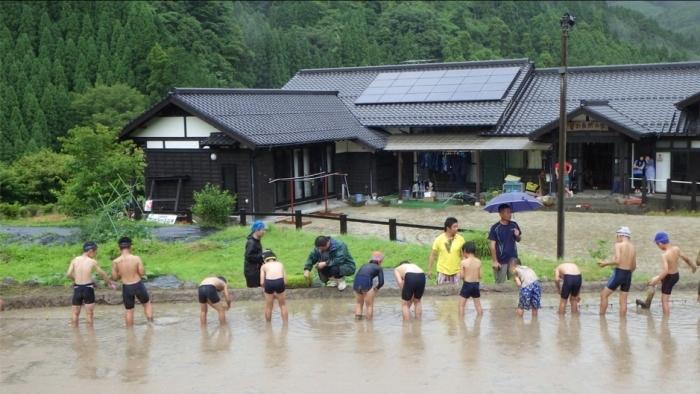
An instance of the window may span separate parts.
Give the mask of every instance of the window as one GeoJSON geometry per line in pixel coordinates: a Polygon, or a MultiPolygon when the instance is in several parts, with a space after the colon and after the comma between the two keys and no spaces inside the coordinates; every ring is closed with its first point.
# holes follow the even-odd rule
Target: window
{"type": "Polygon", "coordinates": [[[657,141],[656,143],[656,147],[659,148],[670,148],[671,146],[671,141],[665,140],[661,141],[657,141]]]}
{"type": "Polygon", "coordinates": [[[542,169],[542,151],[538,150],[532,150],[527,152],[527,161],[528,165],[527,168],[530,169],[542,169]]]}
{"type": "Polygon", "coordinates": [[[148,140],[146,143],[146,149],[163,149],[163,141],[159,140],[148,140]]]}
{"type": "Polygon", "coordinates": [[[696,149],[700,149],[700,140],[696,140],[691,142],[691,148],[696,149]]]}
{"type": "Polygon", "coordinates": [[[519,169],[524,168],[524,164],[525,156],[524,151],[507,151],[507,167],[513,169],[519,169]]]}
{"type": "Polygon", "coordinates": [[[686,141],[673,141],[673,148],[679,148],[683,149],[688,147],[688,142],[686,141]]]}

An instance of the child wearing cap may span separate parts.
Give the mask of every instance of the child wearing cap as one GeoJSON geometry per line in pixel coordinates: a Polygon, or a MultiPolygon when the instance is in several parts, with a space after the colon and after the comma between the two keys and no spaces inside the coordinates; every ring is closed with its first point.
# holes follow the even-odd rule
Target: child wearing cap
{"type": "Polygon", "coordinates": [[[283,322],[286,324],[288,321],[288,313],[285,294],[287,278],[283,264],[277,260],[276,256],[272,250],[267,249],[262,254],[263,264],[260,270],[260,286],[264,288],[265,304],[265,317],[267,322],[271,322],[272,311],[274,304],[274,300],[277,300],[283,322]]]}
{"type": "Polygon", "coordinates": [[[354,279],[353,288],[356,296],[355,317],[358,321],[363,318],[363,307],[366,308],[366,319],[371,320],[373,316],[373,302],[377,292],[384,284],[384,279],[383,270],[381,267],[384,257],[380,251],[373,252],[369,262],[361,266],[354,279]],[[375,278],[377,278],[377,286],[373,283],[375,278]]]}
{"type": "Polygon", "coordinates": [[[70,264],[66,275],[74,282],[73,286],[72,309],[71,326],[77,326],[82,306],[85,305],[86,311],[86,323],[91,326],[93,322],[95,299],[95,294],[94,290],[95,286],[92,276],[93,271],[97,272],[112,289],[115,288],[114,284],[100,267],[95,259],[97,250],[97,245],[93,242],[86,242],[83,246],[83,254],[74,258],[70,264]]]}
{"type": "Polygon", "coordinates": [[[632,274],[636,267],[636,251],[634,246],[631,242],[631,232],[628,227],[622,226],[616,232],[616,243],[614,249],[614,257],[612,261],[603,260],[598,263],[599,267],[615,266],[613,273],[608,282],[606,287],[601,291],[599,312],[602,316],[606,313],[608,306],[608,299],[611,294],[619,288],[621,292],[619,297],[620,311],[620,315],[626,315],[627,309],[627,298],[631,286],[632,274]]]}
{"type": "Polygon", "coordinates": [[[690,268],[694,274],[696,270],[696,265],[685,255],[684,255],[679,247],[670,243],[670,239],[668,233],[661,231],[655,235],[654,241],[657,246],[662,252],[662,268],[661,272],[650,280],[648,284],[653,287],[661,282],[662,302],[662,308],[664,315],[670,314],[670,296],[673,288],[679,280],[679,269],[678,262],[681,258],[690,268]]]}

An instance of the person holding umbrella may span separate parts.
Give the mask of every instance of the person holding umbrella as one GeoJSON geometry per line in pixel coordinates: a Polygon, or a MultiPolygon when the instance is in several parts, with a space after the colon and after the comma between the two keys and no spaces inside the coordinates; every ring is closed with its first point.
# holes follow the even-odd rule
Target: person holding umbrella
{"type": "Polygon", "coordinates": [[[494,276],[496,283],[504,283],[506,279],[511,280],[511,275],[508,269],[508,265],[511,259],[518,257],[517,246],[517,242],[520,242],[522,233],[517,223],[511,220],[512,216],[512,206],[507,203],[503,203],[498,206],[498,212],[501,219],[491,227],[488,238],[490,242],[490,248],[492,259],[492,265],[494,276]]]}

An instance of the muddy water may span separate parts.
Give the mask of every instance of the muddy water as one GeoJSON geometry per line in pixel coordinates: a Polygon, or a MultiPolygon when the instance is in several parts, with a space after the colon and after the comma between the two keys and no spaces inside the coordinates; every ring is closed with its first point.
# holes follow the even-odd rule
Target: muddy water
{"type": "Polygon", "coordinates": [[[469,312],[463,322],[456,315],[456,298],[426,299],[423,321],[402,324],[397,301],[379,298],[373,322],[353,320],[352,304],[344,299],[297,301],[290,305],[290,323],[285,329],[276,318],[270,326],[262,321],[263,312],[261,303],[237,303],[229,313],[229,325],[221,328],[211,315],[208,328],[198,326],[197,304],[157,305],[155,326],[140,324],[130,331],[122,327],[120,307],[97,306],[95,329],[67,327],[69,308],[18,310],[0,314],[0,385],[3,393],[26,392],[74,393],[84,389],[90,392],[201,392],[219,390],[234,393],[364,393],[515,392],[535,393],[562,392],[650,392],[697,393],[700,373],[700,309],[691,294],[679,294],[674,302],[670,321],[658,315],[658,307],[650,314],[631,310],[627,318],[620,321],[614,308],[606,318],[598,318],[592,297],[580,316],[560,318],[554,313],[555,298],[546,298],[540,317],[536,321],[515,319],[513,307],[514,295],[490,295],[484,299],[485,315],[479,319],[469,312]]]}

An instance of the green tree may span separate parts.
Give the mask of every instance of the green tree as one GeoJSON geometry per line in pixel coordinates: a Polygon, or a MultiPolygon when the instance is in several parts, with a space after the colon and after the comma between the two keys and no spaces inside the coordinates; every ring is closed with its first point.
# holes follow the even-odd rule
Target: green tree
{"type": "Polygon", "coordinates": [[[67,136],[60,139],[62,144],[62,152],[73,157],[68,166],[71,176],[66,182],[63,190],[58,197],[58,202],[66,213],[75,216],[83,216],[102,206],[102,202],[107,202],[114,191],[111,185],[116,185],[123,181],[132,184],[142,184],[144,175],[145,159],[143,152],[131,141],[118,141],[115,132],[102,125],[77,127],[69,130],[67,136]]]}
{"type": "Polygon", "coordinates": [[[123,84],[116,84],[111,86],[99,85],[88,89],[84,92],[80,94],[75,94],[71,103],[71,108],[75,121],[80,125],[101,124],[112,129],[119,129],[123,127],[132,119],[141,113],[146,107],[146,97],[135,89],[123,84]]]}
{"type": "Polygon", "coordinates": [[[12,164],[6,177],[6,187],[11,187],[13,194],[13,199],[23,204],[32,203],[44,204],[56,202],[56,197],[60,192],[64,183],[68,180],[69,176],[68,170],[71,157],[64,154],[56,153],[46,149],[22,156],[12,164]]]}

